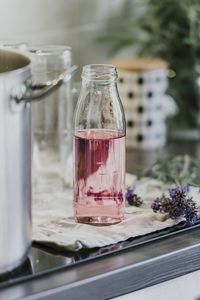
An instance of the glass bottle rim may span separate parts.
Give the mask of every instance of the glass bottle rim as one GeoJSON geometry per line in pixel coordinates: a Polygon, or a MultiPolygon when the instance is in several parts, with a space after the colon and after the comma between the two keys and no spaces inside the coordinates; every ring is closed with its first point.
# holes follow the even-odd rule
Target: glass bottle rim
{"type": "Polygon", "coordinates": [[[84,79],[86,79],[96,81],[105,81],[116,80],[117,78],[117,71],[115,66],[114,65],[106,64],[91,64],[83,66],[82,77],[84,79]]]}
{"type": "Polygon", "coordinates": [[[53,55],[60,55],[68,53],[71,54],[71,47],[63,45],[36,45],[34,46],[30,46],[28,50],[30,53],[42,56],[53,55]]]}

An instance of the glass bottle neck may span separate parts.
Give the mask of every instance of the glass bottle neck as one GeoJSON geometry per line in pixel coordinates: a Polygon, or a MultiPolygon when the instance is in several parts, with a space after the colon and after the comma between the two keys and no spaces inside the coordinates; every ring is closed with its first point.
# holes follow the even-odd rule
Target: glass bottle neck
{"type": "Polygon", "coordinates": [[[87,78],[82,78],[82,86],[85,86],[90,87],[88,86],[95,87],[109,87],[109,86],[113,88],[115,87],[116,89],[117,85],[116,79],[104,80],[95,80],[87,78]]]}
{"type": "Polygon", "coordinates": [[[114,101],[117,97],[118,95],[117,84],[116,80],[108,80],[104,81],[100,80],[92,80],[84,78],[83,77],[82,84],[81,93],[86,94],[90,93],[90,97],[92,96],[97,97],[102,100],[104,98],[108,98],[108,97],[114,101]]]}

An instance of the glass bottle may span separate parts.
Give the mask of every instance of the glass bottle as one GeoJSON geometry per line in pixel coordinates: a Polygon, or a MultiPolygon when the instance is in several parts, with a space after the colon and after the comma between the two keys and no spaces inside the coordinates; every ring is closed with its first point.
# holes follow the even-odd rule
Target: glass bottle
{"type": "Polygon", "coordinates": [[[82,79],[82,86],[74,117],[74,209],[76,222],[98,225],[109,225],[117,223],[123,220],[124,216],[125,194],[125,136],[126,134],[124,113],[117,89],[117,76],[116,67],[109,65],[96,64],[83,66],[82,79]]]}

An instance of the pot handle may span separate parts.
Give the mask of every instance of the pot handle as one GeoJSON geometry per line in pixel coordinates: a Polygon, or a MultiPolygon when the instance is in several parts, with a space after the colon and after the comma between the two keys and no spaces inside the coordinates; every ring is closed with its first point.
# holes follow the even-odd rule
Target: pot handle
{"type": "Polygon", "coordinates": [[[65,82],[71,79],[72,76],[77,72],[78,68],[79,67],[75,65],[61,74],[55,79],[44,84],[34,84],[31,82],[26,90],[25,93],[21,92],[14,96],[15,99],[17,103],[24,102],[30,103],[33,102],[40,101],[43,97],[48,95],[55,90],[65,82]]]}

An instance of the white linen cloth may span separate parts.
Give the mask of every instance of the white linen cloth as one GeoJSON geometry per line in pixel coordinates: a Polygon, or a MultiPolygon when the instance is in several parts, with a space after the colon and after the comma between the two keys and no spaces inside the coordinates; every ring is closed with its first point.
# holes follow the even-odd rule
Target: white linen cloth
{"type": "MultiPolygon", "coordinates": [[[[165,191],[167,194],[167,187],[160,181],[148,178],[142,178],[141,180],[137,180],[136,176],[127,174],[126,179],[127,186],[136,186],[136,193],[141,196],[144,202],[140,208],[132,206],[126,205],[125,212],[125,220],[119,224],[108,226],[95,226],[84,224],[79,224],[75,223],[73,215],[73,196],[72,189],[68,189],[64,191],[38,192],[33,192],[33,240],[53,247],[76,251],[80,250],[82,248],[87,248],[100,247],[127,240],[128,238],[133,237],[140,236],[175,225],[181,221],[181,219],[174,221],[170,219],[166,219],[165,216],[159,213],[154,213],[150,207],[151,203],[155,198],[161,196],[165,191]]],[[[191,194],[198,203],[199,204],[200,193],[198,188],[191,188],[191,194]]]]}

